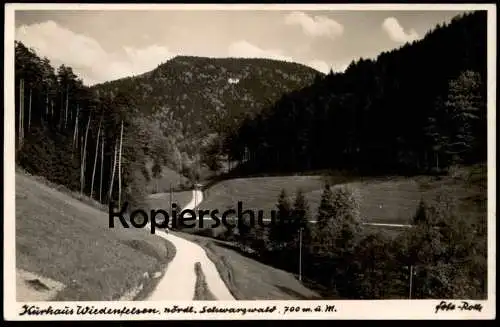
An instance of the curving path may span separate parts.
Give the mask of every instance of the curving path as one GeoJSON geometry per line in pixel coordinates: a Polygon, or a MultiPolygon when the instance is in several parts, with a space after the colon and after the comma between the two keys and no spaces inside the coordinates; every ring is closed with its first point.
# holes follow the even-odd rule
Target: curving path
{"type": "MultiPolygon", "coordinates": [[[[212,261],[208,258],[203,248],[196,244],[180,237],[157,230],[155,234],[171,242],[176,247],[176,254],[172,261],[168,264],[166,272],[152,293],[147,297],[147,301],[179,300],[192,301],[194,296],[196,281],[196,276],[194,267],[196,262],[200,262],[209,289],[217,300],[235,300],[225,285],[212,261]]],[[[203,193],[198,190],[193,190],[193,199],[182,209],[194,209],[203,199],[203,193]]]]}

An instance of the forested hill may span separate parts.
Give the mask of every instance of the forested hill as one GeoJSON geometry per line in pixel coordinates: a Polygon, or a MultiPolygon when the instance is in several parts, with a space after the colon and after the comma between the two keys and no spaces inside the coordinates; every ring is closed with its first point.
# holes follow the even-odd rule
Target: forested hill
{"type": "MultiPolygon", "coordinates": [[[[205,145],[219,143],[221,134],[229,127],[237,126],[238,115],[244,112],[257,112],[268,103],[277,100],[283,93],[306,86],[324,75],[310,68],[299,64],[261,59],[217,59],[193,57],[177,57],[142,75],[106,83],[90,88],[86,87],[70,67],[63,65],[55,69],[47,58],[40,58],[35,51],[16,41],[15,56],[16,163],[30,173],[43,176],[54,182],[104,203],[111,198],[138,202],[164,172],[179,171],[192,180],[196,177],[201,166],[199,155],[205,145]]],[[[176,177],[168,183],[174,185],[182,180],[176,177]]]]}
{"type": "Polygon", "coordinates": [[[287,94],[274,104],[255,117],[249,117],[237,132],[229,135],[226,150],[235,158],[245,163],[246,170],[261,172],[334,168],[366,169],[381,172],[409,170],[418,172],[442,168],[457,162],[473,162],[486,160],[486,81],[487,17],[486,12],[475,12],[456,17],[448,24],[439,25],[422,39],[389,52],[382,53],[374,60],[359,59],[351,64],[343,74],[330,74],[306,88],[287,94]]]}
{"type": "Polygon", "coordinates": [[[225,131],[227,127],[234,126],[243,113],[258,112],[264,107],[275,101],[285,93],[302,88],[313,83],[314,79],[324,75],[311,68],[300,64],[266,59],[216,58],[185,56],[178,56],[159,65],[156,69],[142,75],[111,81],[91,87],[101,95],[125,92],[133,98],[136,106],[139,110],[159,122],[162,128],[174,141],[181,152],[186,152],[191,156],[199,152],[198,146],[202,140],[206,142],[208,136],[215,137],[225,131]]]}

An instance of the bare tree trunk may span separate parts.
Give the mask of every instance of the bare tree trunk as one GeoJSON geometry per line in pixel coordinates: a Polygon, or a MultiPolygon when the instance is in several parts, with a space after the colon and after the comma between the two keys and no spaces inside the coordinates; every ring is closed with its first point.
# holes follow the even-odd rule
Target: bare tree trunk
{"type": "Polygon", "coordinates": [[[29,105],[28,122],[28,131],[30,130],[31,120],[31,115],[32,99],[32,88],[30,88],[29,95],[29,105]]]}
{"type": "Polygon", "coordinates": [[[67,84],[66,91],[66,98],[65,115],[64,127],[65,129],[67,125],[68,113],[68,107],[69,103],[68,98],[68,86],[67,84]]]}
{"type": "MultiPolygon", "coordinates": [[[[83,158],[84,150],[83,152],[83,147],[81,147],[80,150],[80,158],[83,158]]],[[[84,140],[84,138],[83,134],[80,138],[80,146],[82,145],[84,140]]]]}
{"type": "Polygon", "coordinates": [[[89,116],[89,118],[86,130],[84,145],[83,152],[83,156],[81,166],[81,195],[83,195],[84,185],[85,177],[85,173],[86,153],[86,149],[88,134],[88,132],[91,120],[91,116],[89,116]]]}
{"type": "Polygon", "coordinates": [[[25,129],[25,84],[23,79],[22,88],[22,121],[21,132],[22,136],[21,141],[22,145],[24,143],[25,129]]]}
{"type": "Polygon", "coordinates": [[[18,140],[19,150],[22,146],[22,140],[23,134],[22,136],[23,117],[23,113],[24,109],[23,102],[23,86],[24,82],[22,78],[20,81],[19,96],[19,131],[18,129],[19,138],[18,140]]]}
{"type": "Polygon", "coordinates": [[[48,102],[49,104],[49,96],[48,91],[47,89],[46,100],[45,115],[45,117],[48,121],[48,115],[49,111],[48,106],[49,108],[48,102]]]}
{"type": "Polygon", "coordinates": [[[73,147],[77,147],[78,139],[78,121],[79,111],[79,107],[77,104],[77,109],[75,125],[73,137],[73,147]]]}
{"type": "Polygon", "coordinates": [[[92,175],[91,190],[90,197],[93,198],[93,190],[94,186],[95,174],[97,163],[98,154],[99,148],[99,144],[101,128],[102,119],[100,120],[98,131],[96,144],[95,157],[93,171],[92,175]]]}
{"type": "Polygon", "coordinates": [[[59,115],[58,119],[59,129],[62,129],[63,121],[63,112],[64,104],[63,97],[63,93],[61,90],[60,98],[60,102],[59,115]]]}
{"type": "Polygon", "coordinates": [[[113,187],[115,172],[117,157],[117,147],[118,143],[115,143],[114,155],[112,172],[111,181],[109,192],[109,202],[111,202],[113,191],[113,187]]]}
{"type": "Polygon", "coordinates": [[[79,107],[77,105],[77,112],[75,124],[73,138],[73,142],[72,157],[73,160],[74,156],[74,152],[75,148],[78,149],[78,133],[79,129],[78,122],[79,111],[79,107]]]}
{"type": "Polygon", "coordinates": [[[121,125],[120,144],[119,150],[118,169],[118,176],[119,188],[119,192],[118,196],[119,196],[118,200],[119,208],[121,208],[121,190],[122,179],[121,162],[122,156],[123,128],[123,119],[121,125]]]}
{"type": "Polygon", "coordinates": [[[102,203],[102,193],[103,171],[104,153],[104,135],[102,136],[101,149],[101,159],[100,176],[100,180],[99,197],[99,202],[102,203]]]}

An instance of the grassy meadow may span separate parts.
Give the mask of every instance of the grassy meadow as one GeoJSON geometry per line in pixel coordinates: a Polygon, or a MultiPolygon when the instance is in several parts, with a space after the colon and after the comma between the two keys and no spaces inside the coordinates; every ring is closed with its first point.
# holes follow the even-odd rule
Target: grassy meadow
{"type": "MultiPolygon", "coordinates": [[[[363,177],[322,175],[312,176],[284,176],[241,178],[222,181],[216,184],[204,192],[204,199],[198,209],[203,210],[213,210],[218,209],[220,213],[230,209],[237,210],[238,201],[242,202],[244,210],[248,209],[264,211],[264,217],[270,217],[271,210],[276,210],[277,199],[281,190],[285,189],[293,203],[297,188],[302,189],[309,204],[311,220],[314,220],[320,203],[324,185],[328,181],[332,187],[347,185],[356,193],[359,200],[361,221],[365,223],[400,224],[410,224],[421,199],[429,203],[434,202],[438,194],[446,194],[456,199],[461,207],[461,213],[486,216],[486,165],[476,165],[471,167],[452,168],[447,176],[424,176],[402,177],[398,176],[376,177],[363,177]]],[[[397,235],[401,228],[395,227],[364,225],[366,232],[381,232],[393,235],[397,235]]],[[[225,229],[221,226],[211,231],[206,231],[207,235],[215,236],[225,229]]],[[[203,229],[198,227],[184,230],[194,232],[203,229]]],[[[212,225],[212,221],[206,221],[204,227],[212,225]]]]}

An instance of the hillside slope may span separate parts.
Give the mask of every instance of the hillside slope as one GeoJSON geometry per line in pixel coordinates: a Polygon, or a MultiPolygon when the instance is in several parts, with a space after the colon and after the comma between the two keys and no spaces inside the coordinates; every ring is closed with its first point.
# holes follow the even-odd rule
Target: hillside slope
{"type": "MultiPolygon", "coordinates": [[[[141,284],[152,282],[143,278],[147,271],[151,277],[153,272],[163,271],[165,265],[175,254],[175,249],[164,240],[143,230],[118,228],[110,229],[108,225],[108,214],[81,202],[68,195],[51,188],[21,173],[16,173],[16,267],[19,276],[36,274],[43,283],[43,276],[62,285],[59,293],[52,299],[69,301],[94,300],[118,300],[141,284]]],[[[27,301],[34,299],[32,293],[18,300],[27,301]]]]}
{"type": "Polygon", "coordinates": [[[323,75],[309,67],[300,64],[263,59],[211,58],[184,56],[178,56],[162,64],[152,71],[141,75],[108,82],[94,86],[93,89],[100,94],[126,92],[133,98],[138,109],[160,120],[164,131],[170,136],[174,136],[182,151],[194,152],[196,149],[190,146],[192,139],[204,139],[207,135],[222,132],[223,126],[232,125],[244,112],[258,112],[266,105],[277,100],[282,94],[305,87],[313,82],[315,77],[323,75]],[[178,143],[187,138],[184,144],[178,143]]]}
{"type": "Polygon", "coordinates": [[[343,74],[330,74],[310,86],[284,96],[270,107],[263,110],[261,115],[247,120],[234,135],[230,135],[226,152],[232,157],[246,163],[244,172],[259,173],[331,169],[361,170],[368,173],[384,174],[397,172],[419,173],[442,169],[458,163],[477,163],[486,161],[487,83],[487,53],[486,12],[479,11],[457,16],[449,23],[437,26],[423,38],[393,50],[381,53],[376,59],[360,59],[352,63],[343,74]]]}

